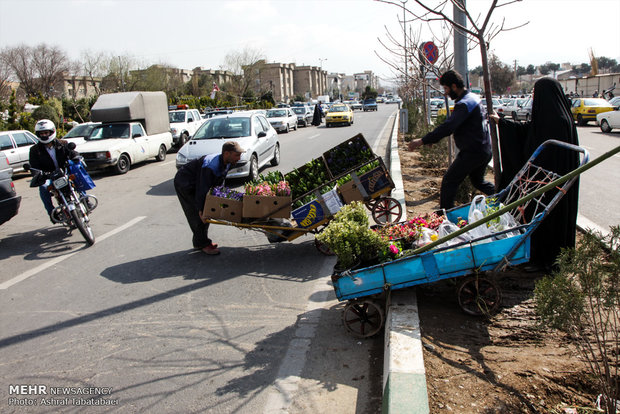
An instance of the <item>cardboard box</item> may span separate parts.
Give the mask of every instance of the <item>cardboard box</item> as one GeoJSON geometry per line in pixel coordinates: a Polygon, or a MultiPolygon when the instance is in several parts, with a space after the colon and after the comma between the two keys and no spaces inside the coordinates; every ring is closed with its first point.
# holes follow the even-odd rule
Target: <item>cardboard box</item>
{"type": "Polygon", "coordinates": [[[382,166],[380,166],[360,176],[360,180],[362,184],[368,195],[372,198],[378,193],[382,192],[382,190],[394,187],[386,169],[382,166]]]}
{"type": "Polygon", "coordinates": [[[338,193],[337,188],[335,188],[322,195],[323,202],[328,211],[329,215],[335,215],[343,206],[343,204],[338,193]]]}
{"type": "Polygon", "coordinates": [[[207,195],[205,199],[205,204],[203,210],[203,220],[207,218],[235,222],[242,222],[242,217],[243,205],[242,201],[238,201],[211,195],[207,195]]]}
{"type": "Polygon", "coordinates": [[[357,185],[353,180],[351,180],[339,186],[339,190],[342,197],[345,203],[348,204],[354,201],[364,201],[364,198],[357,185]]]}
{"type": "Polygon", "coordinates": [[[327,216],[318,200],[314,200],[309,203],[295,210],[293,210],[292,215],[297,223],[298,227],[305,228],[311,228],[318,225],[323,222],[327,220],[328,216],[327,216]]]}
{"type": "Polygon", "coordinates": [[[291,214],[292,196],[270,196],[244,195],[243,200],[243,217],[250,218],[289,218],[291,214]]]}

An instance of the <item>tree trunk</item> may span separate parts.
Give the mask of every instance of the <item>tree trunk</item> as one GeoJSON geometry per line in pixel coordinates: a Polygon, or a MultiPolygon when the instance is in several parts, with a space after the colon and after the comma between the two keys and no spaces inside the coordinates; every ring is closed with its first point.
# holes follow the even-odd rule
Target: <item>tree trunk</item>
{"type": "MultiPolygon", "coordinates": [[[[481,33],[478,39],[481,52],[485,95],[485,98],[487,102],[487,113],[490,114],[494,111],[492,100],[492,94],[490,74],[488,64],[488,60],[486,43],[481,33]]],[[[501,173],[499,149],[498,136],[496,125],[492,122],[489,122],[490,133],[491,137],[492,153],[493,160],[494,180],[496,191],[501,180],[501,173]]]]}

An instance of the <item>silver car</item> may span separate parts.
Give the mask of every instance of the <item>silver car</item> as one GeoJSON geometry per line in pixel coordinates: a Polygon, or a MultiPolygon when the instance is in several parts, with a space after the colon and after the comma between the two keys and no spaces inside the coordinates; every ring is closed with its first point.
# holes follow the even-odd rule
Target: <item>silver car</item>
{"type": "Polygon", "coordinates": [[[178,168],[190,161],[205,155],[215,153],[221,153],[222,145],[227,141],[237,141],[245,150],[236,168],[230,170],[226,178],[247,177],[251,180],[257,179],[260,168],[268,164],[275,166],[280,163],[280,148],[277,133],[262,114],[247,111],[214,117],[206,120],[193,136],[177,153],[176,164],[178,168]]]}
{"type": "Polygon", "coordinates": [[[23,171],[23,165],[29,161],[29,155],[30,147],[38,142],[36,136],[29,131],[25,130],[12,130],[10,131],[4,131],[0,132],[0,152],[4,153],[13,172],[23,171]]]}
{"type": "Polygon", "coordinates": [[[308,106],[304,105],[305,106],[296,106],[291,108],[297,117],[298,126],[302,126],[306,127],[311,124],[313,117],[313,113],[308,106]]]}
{"type": "Polygon", "coordinates": [[[268,110],[266,116],[270,123],[276,131],[280,132],[284,132],[288,133],[290,129],[296,130],[297,128],[298,119],[297,116],[290,107],[283,107],[281,108],[276,108],[268,110]]]}

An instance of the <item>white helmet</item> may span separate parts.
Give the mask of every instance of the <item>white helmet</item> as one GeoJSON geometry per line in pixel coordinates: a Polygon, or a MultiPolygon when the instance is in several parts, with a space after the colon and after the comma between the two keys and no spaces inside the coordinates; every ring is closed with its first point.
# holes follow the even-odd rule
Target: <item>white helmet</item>
{"type": "Polygon", "coordinates": [[[41,119],[36,123],[35,128],[35,134],[40,142],[46,144],[52,142],[56,137],[56,130],[55,126],[53,122],[47,119],[41,119]],[[40,133],[47,130],[50,134],[46,137],[40,137],[40,133]]]}

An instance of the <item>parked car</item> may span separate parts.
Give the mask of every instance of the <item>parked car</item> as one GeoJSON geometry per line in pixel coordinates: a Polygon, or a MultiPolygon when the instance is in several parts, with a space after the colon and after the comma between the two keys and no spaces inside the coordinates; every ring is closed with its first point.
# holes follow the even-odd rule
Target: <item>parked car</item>
{"type": "Polygon", "coordinates": [[[30,147],[38,142],[36,136],[29,131],[25,130],[14,130],[10,131],[0,131],[0,153],[3,153],[6,157],[10,166],[14,172],[23,171],[23,165],[29,161],[29,155],[30,147]]]}
{"type": "Polygon", "coordinates": [[[197,109],[189,109],[188,105],[178,105],[171,108],[169,106],[169,116],[170,128],[173,139],[173,145],[178,148],[182,147],[203,123],[203,119],[197,109]]]}
{"type": "Polygon", "coordinates": [[[572,112],[574,121],[576,121],[578,125],[582,126],[587,124],[588,121],[597,121],[597,115],[603,112],[612,111],[613,107],[609,102],[601,98],[577,98],[572,101],[571,113],[572,112]]]}
{"type": "Polygon", "coordinates": [[[525,98],[513,98],[508,100],[508,102],[504,104],[504,108],[503,112],[506,117],[510,116],[513,120],[517,120],[517,112],[521,105],[522,105],[528,100],[525,98]]]}
{"type": "Polygon", "coordinates": [[[176,163],[177,169],[192,160],[211,153],[220,153],[224,142],[231,140],[238,142],[245,151],[236,167],[228,172],[227,178],[246,177],[253,180],[258,178],[259,169],[269,163],[273,166],[277,166],[280,162],[280,147],[277,133],[264,116],[253,112],[245,111],[212,118],[206,121],[186,144],[177,153],[176,163]]]}
{"type": "Polygon", "coordinates": [[[325,118],[326,126],[327,127],[339,124],[350,126],[354,123],[354,113],[348,105],[344,104],[334,104],[327,113],[325,118]]]}
{"type": "Polygon", "coordinates": [[[85,140],[90,134],[95,126],[100,124],[100,122],[85,122],[87,123],[82,123],[75,126],[64,135],[62,139],[69,142],[73,142],[77,145],[85,142],[85,140]]]}
{"type": "Polygon", "coordinates": [[[0,224],[2,224],[14,217],[18,213],[21,201],[21,196],[16,195],[15,187],[12,178],[13,171],[9,164],[8,159],[4,153],[0,152],[0,224]]]}
{"type": "Polygon", "coordinates": [[[444,99],[432,98],[429,103],[430,109],[431,117],[436,117],[437,115],[438,110],[443,107],[444,103],[444,99]]]}
{"type": "Polygon", "coordinates": [[[609,100],[609,103],[613,106],[615,107],[620,106],[620,95],[609,100]]]}
{"type": "Polygon", "coordinates": [[[203,119],[208,119],[214,117],[214,116],[225,115],[233,113],[233,110],[227,109],[222,109],[218,110],[214,110],[206,111],[202,116],[203,119]]]}
{"type": "Polygon", "coordinates": [[[292,109],[295,114],[296,114],[297,118],[297,122],[298,126],[302,126],[307,127],[312,121],[313,113],[308,106],[304,105],[305,106],[294,106],[292,109]]]}
{"type": "Polygon", "coordinates": [[[517,116],[516,120],[522,121],[526,121],[527,122],[531,120],[532,109],[533,99],[530,97],[522,104],[516,112],[516,116],[517,116]]]}
{"type": "MultiPolygon", "coordinates": [[[[437,112],[437,116],[447,116],[447,111],[445,105],[445,101],[439,108],[437,112]]],[[[450,110],[451,113],[454,109],[455,102],[451,99],[448,99],[448,103],[450,110]]]]}
{"type": "Polygon", "coordinates": [[[602,132],[607,133],[611,132],[613,128],[620,128],[620,110],[618,106],[615,106],[613,110],[604,112],[597,114],[596,119],[597,126],[598,124],[602,132]]]}
{"type": "Polygon", "coordinates": [[[296,130],[298,120],[297,116],[290,107],[281,108],[271,109],[267,111],[266,117],[270,123],[277,132],[284,132],[288,133],[290,129],[296,130]]]}
{"type": "Polygon", "coordinates": [[[368,98],[363,101],[363,110],[366,111],[377,111],[378,107],[377,106],[377,102],[376,100],[371,98],[368,98]]]}

